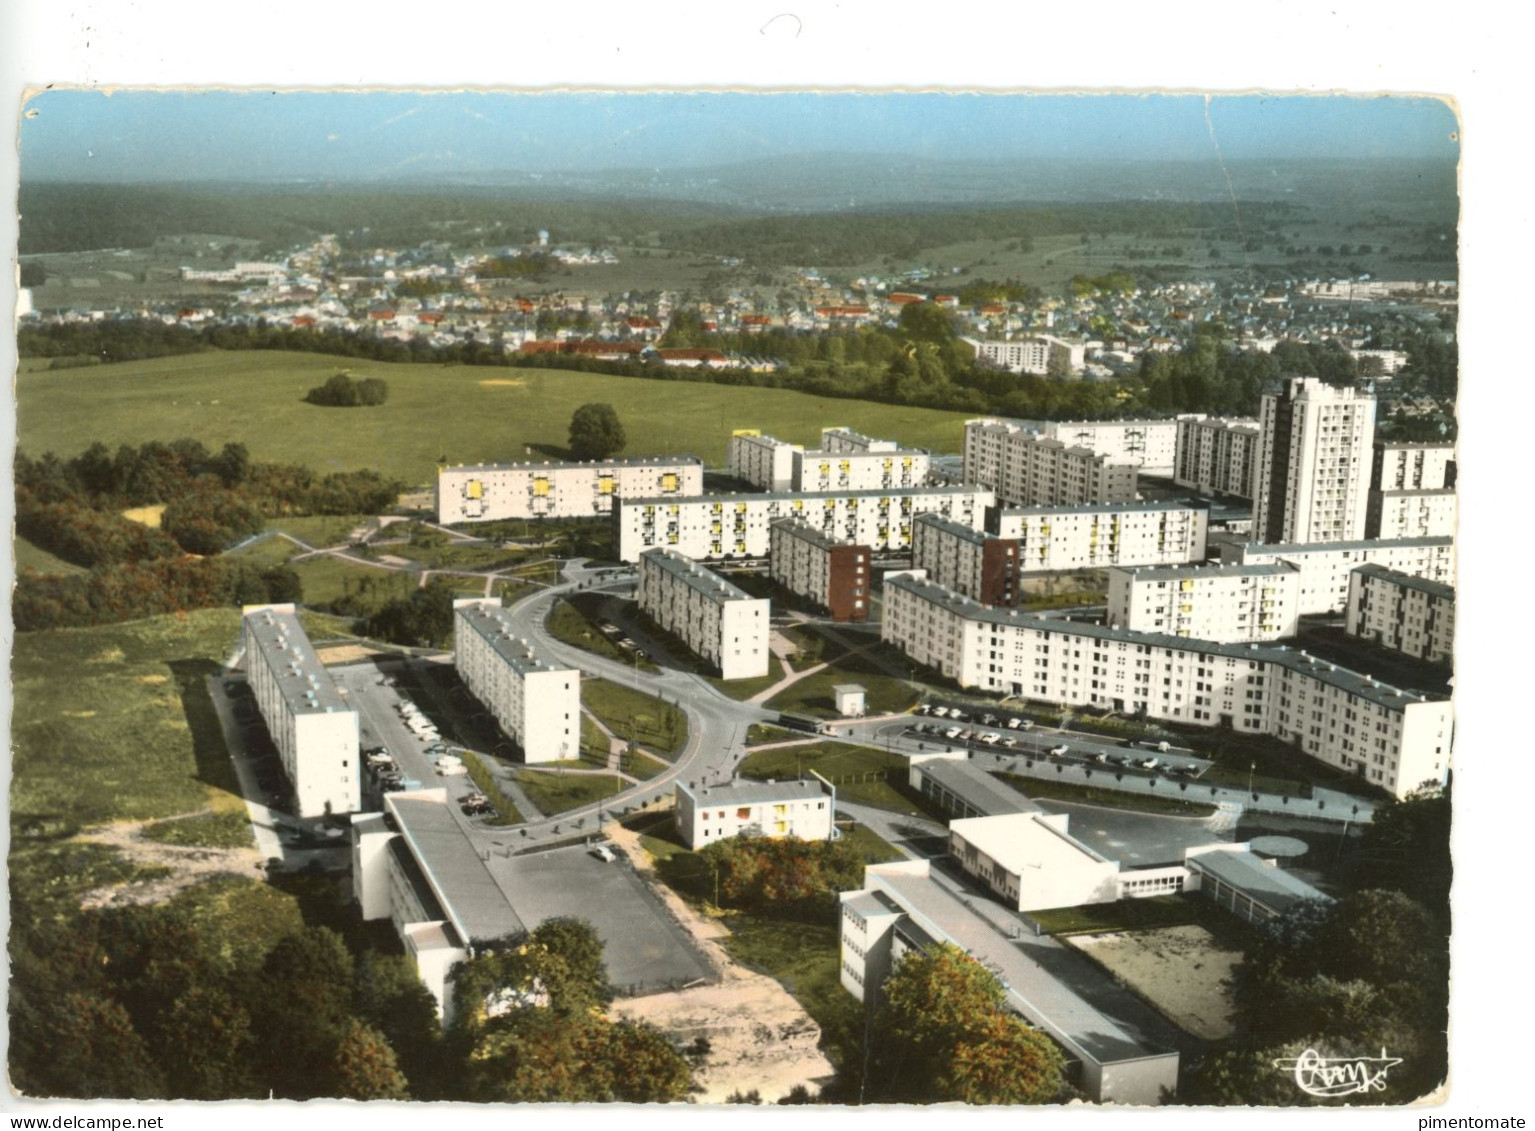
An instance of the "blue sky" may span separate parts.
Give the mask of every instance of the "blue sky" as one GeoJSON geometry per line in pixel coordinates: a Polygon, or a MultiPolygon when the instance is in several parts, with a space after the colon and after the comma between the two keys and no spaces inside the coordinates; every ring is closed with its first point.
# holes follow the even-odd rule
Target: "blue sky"
{"type": "Polygon", "coordinates": [[[302,178],[373,179],[429,172],[536,171],[721,164],[815,152],[899,153],[934,159],[1082,158],[1204,160],[1213,156],[1211,126],[1224,158],[1457,157],[1456,122],[1448,106],[1428,98],[1331,96],[1215,96],[1208,107],[1199,95],[1125,95],[617,93],[231,92],[47,91],[29,102],[21,125],[21,169],[25,179],[176,180],[302,178]]]}

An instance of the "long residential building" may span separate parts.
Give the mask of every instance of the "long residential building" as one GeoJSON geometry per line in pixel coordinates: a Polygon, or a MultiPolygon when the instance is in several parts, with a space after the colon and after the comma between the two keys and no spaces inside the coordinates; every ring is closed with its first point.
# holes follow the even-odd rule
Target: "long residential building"
{"type": "Polygon", "coordinates": [[[1222,544],[1220,548],[1222,565],[1250,565],[1284,562],[1297,566],[1301,572],[1298,613],[1303,616],[1344,612],[1347,604],[1351,572],[1360,565],[1372,564],[1451,585],[1455,584],[1455,541],[1449,537],[1431,537],[1316,544],[1222,544]]]}
{"type": "Polygon", "coordinates": [[[1365,536],[1376,405],[1375,396],[1350,388],[1331,386],[1315,377],[1287,379],[1280,393],[1263,395],[1257,493],[1254,509],[1255,536],[1262,541],[1312,543],[1353,541],[1365,536]]]}
{"type": "Polygon", "coordinates": [[[1373,565],[1365,565],[1351,571],[1346,626],[1348,633],[1379,643],[1383,646],[1431,662],[1444,662],[1453,659],[1455,618],[1455,592],[1452,586],[1373,565]]]}
{"type": "Polygon", "coordinates": [[[889,453],[901,450],[899,445],[896,441],[875,439],[844,426],[822,428],[821,449],[829,453],[889,453]]]}
{"type": "Polygon", "coordinates": [[[795,450],[792,454],[792,490],[804,492],[818,492],[920,487],[927,483],[930,457],[927,453],[904,449],[864,451],[819,449],[815,450],[795,450]]]}
{"type": "Polygon", "coordinates": [[[454,666],[466,688],[485,707],[520,748],[525,762],[534,763],[577,757],[580,743],[580,670],[555,666],[537,659],[528,643],[516,635],[510,616],[497,598],[467,598],[454,600],[454,666]]]}
{"type": "Polygon", "coordinates": [[[1366,538],[1393,539],[1423,537],[1453,536],[1457,529],[1457,494],[1453,488],[1411,489],[1370,492],[1366,523],[1366,538]]]}
{"type": "Polygon", "coordinates": [[[1456,481],[1456,445],[1452,442],[1396,442],[1379,440],[1374,443],[1372,470],[1372,488],[1382,491],[1453,489],[1456,481]]]}
{"type": "Polygon", "coordinates": [[[641,554],[637,599],[640,610],[684,642],[693,652],[720,670],[724,680],[765,676],[769,668],[770,600],[755,598],[681,554],[665,549],[652,549],[641,554]]]}
{"type": "Polygon", "coordinates": [[[680,781],[675,788],[674,821],[679,834],[688,848],[696,850],[730,837],[745,835],[755,837],[794,837],[807,840],[829,840],[835,836],[835,787],[812,770],[812,779],[775,782],[759,782],[739,779],[723,785],[690,787],[680,781]]]}
{"type": "Polygon", "coordinates": [[[1253,419],[1225,419],[1190,416],[1179,418],[1173,479],[1176,484],[1206,493],[1215,493],[1246,499],[1255,497],[1261,433],[1259,422],[1253,419]]]}
{"type": "Polygon", "coordinates": [[[830,537],[801,518],[778,519],[770,524],[770,575],[774,581],[828,613],[838,622],[867,620],[870,612],[871,592],[871,553],[869,547],[830,537]]]}
{"type": "Polygon", "coordinates": [[[986,607],[914,577],[896,575],[885,580],[882,638],[963,687],[1202,726],[1273,735],[1330,766],[1353,773],[1399,798],[1425,785],[1442,785],[1447,777],[1452,735],[1452,704],[1394,688],[1280,644],[1232,644],[1123,629],[986,607]]]}
{"type": "Polygon", "coordinates": [[[709,495],[691,499],[653,498],[621,499],[615,508],[617,554],[622,561],[634,563],[647,548],[668,548],[696,559],[763,558],[770,553],[770,524],[779,518],[801,518],[829,537],[869,546],[872,551],[904,551],[910,547],[912,517],[918,513],[935,512],[980,529],[987,508],[996,501],[991,491],[973,486],[938,486],[867,491],[709,495]]]}
{"type": "Polygon", "coordinates": [[[1049,507],[997,508],[988,513],[988,530],[1000,537],[1018,540],[1021,568],[1025,573],[1127,566],[1178,564],[1202,561],[1206,557],[1209,526],[1209,506],[1175,501],[1049,507]]]}
{"type": "Polygon", "coordinates": [[[1065,376],[1080,372],[1084,366],[1086,353],[1085,342],[1046,335],[1034,335],[1013,339],[988,340],[967,338],[962,339],[975,350],[977,362],[1014,373],[1041,376],[1054,375],[1065,376]]]}
{"type": "Polygon", "coordinates": [[[963,455],[963,480],[993,489],[1003,505],[1024,506],[1075,505],[1132,502],[1136,499],[1137,465],[1124,457],[1099,456],[1091,450],[1038,434],[1017,423],[991,418],[977,418],[966,422],[963,455]]]}
{"type": "Polygon", "coordinates": [[[435,502],[439,523],[454,523],[542,517],[561,518],[588,518],[612,514],[615,497],[646,496],[691,497],[702,493],[703,461],[685,455],[582,462],[539,462],[457,465],[440,468],[436,483],[435,502]]]}
{"type": "Polygon", "coordinates": [[[1282,562],[1262,565],[1129,568],[1108,569],[1107,623],[1129,630],[1232,643],[1277,640],[1297,635],[1301,572],[1298,567],[1282,562]]]}
{"type": "Polygon", "coordinates": [[[785,491],[793,488],[794,454],[802,450],[801,446],[766,435],[757,430],[738,430],[732,433],[727,450],[726,471],[730,475],[765,491],[785,491]]]}
{"type": "Polygon", "coordinates": [[[925,570],[930,580],[985,604],[1011,606],[1022,599],[1021,558],[1018,539],[997,537],[932,514],[920,514],[914,520],[912,543],[912,564],[914,569],[925,570]]]}
{"type": "Polygon", "coordinates": [[[357,711],[350,708],[313,649],[292,604],[245,606],[242,617],[242,638],[248,682],[294,792],[298,817],[311,817],[356,812],[361,802],[360,730],[357,711]]]}
{"type": "Polygon", "coordinates": [[[1042,434],[1073,446],[1089,448],[1098,456],[1130,462],[1146,474],[1171,476],[1175,468],[1179,423],[1176,419],[1163,420],[1144,419],[1136,420],[1050,422],[1045,425],[1042,434]]]}

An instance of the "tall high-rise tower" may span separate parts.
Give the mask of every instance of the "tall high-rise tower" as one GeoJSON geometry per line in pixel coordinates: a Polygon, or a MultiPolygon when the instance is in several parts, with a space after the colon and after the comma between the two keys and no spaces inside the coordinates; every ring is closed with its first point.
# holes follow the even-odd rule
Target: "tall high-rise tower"
{"type": "Polygon", "coordinates": [[[1258,489],[1254,512],[1254,538],[1265,543],[1315,543],[1357,540],[1365,537],[1376,402],[1373,394],[1331,386],[1317,378],[1290,378],[1280,393],[1263,396],[1262,402],[1258,489]]]}

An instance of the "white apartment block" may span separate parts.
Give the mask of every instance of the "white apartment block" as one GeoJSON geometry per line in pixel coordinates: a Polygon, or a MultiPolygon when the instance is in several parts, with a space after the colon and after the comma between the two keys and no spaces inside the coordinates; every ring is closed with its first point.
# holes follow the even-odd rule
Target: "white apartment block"
{"type": "Polygon", "coordinates": [[[524,762],[535,763],[578,757],[580,741],[580,670],[559,667],[536,659],[528,642],[516,636],[510,616],[497,599],[467,598],[454,601],[454,666],[465,686],[490,712],[502,728],[522,749],[524,762]]]}
{"type": "Polygon", "coordinates": [[[1455,483],[1456,445],[1451,442],[1420,443],[1377,441],[1374,446],[1372,476],[1372,487],[1378,491],[1432,490],[1453,487],[1455,483]]]}
{"type": "Polygon", "coordinates": [[[1209,508],[1181,502],[1164,501],[1080,506],[1007,508],[991,512],[989,528],[1000,537],[1019,541],[1021,566],[1025,573],[1140,565],[1168,565],[1202,561],[1206,557],[1209,526],[1209,508]]]}
{"type": "Polygon", "coordinates": [[[1179,428],[1179,420],[1117,420],[1113,421],[1073,421],[1048,423],[1043,430],[1044,435],[1073,446],[1091,449],[1096,454],[1113,460],[1130,462],[1147,474],[1171,476],[1174,470],[1179,428]]]}
{"type": "Polygon", "coordinates": [[[985,417],[966,421],[963,457],[963,478],[966,483],[977,483],[994,490],[1003,504],[1019,506],[1073,505],[1130,502],[1136,499],[1137,466],[1129,460],[1097,455],[1091,450],[1036,434],[1015,423],[985,417]]]}
{"type": "Polygon", "coordinates": [[[1255,496],[1261,433],[1259,421],[1250,419],[1221,419],[1190,416],[1178,418],[1174,479],[1175,484],[1207,493],[1216,493],[1249,499],[1255,496]]]}
{"type": "Polygon", "coordinates": [[[617,554],[621,561],[636,562],[645,550],[664,547],[696,559],[763,558],[770,553],[770,525],[780,518],[801,518],[829,537],[868,546],[873,551],[905,551],[910,545],[912,517],[918,513],[935,512],[978,529],[983,525],[986,508],[996,501],[991,491],[971,486],[934,486],[870,491],[709,495],[691,499],[645,498],[621,499],[615,509],[617,554]]]}
{"type": "Polygon", "coordinates": [[[1339,388],[1310,377],[1288,379],[1281,393],[1262,397],[1260,453],[1254,514],[1255,536],[1266,542],[1318,543],[1352,541],[1365,536],[1376,405],[1374,396],[1349,388],[1339,388]]]}
{"type": "Polygon", "coordinates": [[[875,439],[842,426],[822,428],[821,449],[828,453],[847,453],[858,454],[883,452],[888,453],[900,450],[899,446],[895,441],[875,439]]]}
{"type": "Polygon", "coordinates": [[[542,517],[561,518],[588,518],[612,514],[615,497],[646,496],[697,497],[702,491],[703,462],[693,457],[645,457],[588,462],[544,462],[456,465],[440,468],[436,482],[435,503],[439,522],[444,524],[542,517]]]}
{"type": "Polygon", "coordinates": [[[1355,568],[1351,574],[1346,627],[1349,633],[1429,662],[1446,662],[1454,658],[1455,590],[1447,585],[1372,565],[1355,568]]]}
{"type": "Polygon", "coordinates": [[[1064,339],[1049,335],[1036,335],[1017,339],[989,340],[967,338],[962,339],[976,351],[976,360],[988,366],[1014,373],[1041,376],[1052,375],[1052,361],[1055,372],[1062,375],[1081,372],[1085,363],[1086,346],[1084,341],[1064,339]]]}
{"type": "Polygon", "coordinates": [[[996,605],[1015,605],[1022,599],[1020,551],[1018,540],[993,536],[932,514],[916,515],[913,529],[912,550],[912,569],[925,571],[930,580],[985,604],[996,605]]]}
{"type": "Polygon", "coordinates": [[[826,611],[838,622],[867,620],[870,611],[872,566],[869,547],[830,537],[801,519],[779,519],[770,524],[770,577],[795,594],[807,599],[826,611]]]}
{"type": "Polygon", "coordinates": [[[1361,565],[1373,564],[1414,576],[1453,585],[1455,580],[1455,551],[1452,537],[1434,537],[1319,544],[1221,544],[1221,564],[1248,565],[1285,562],[1300,568],[1299,615],[1342,613],[1347,605],[1351,571],[1361,565]]]}
{"type": "Polygon", "coordinates": [[[823,450],[795,450],[792,454],[792,491],[819,492],[920,487],[927,482],[930,456],[925,452],[902,450],[859,452],[849,451],[835,452],[823,450]]]}
{"type": "Polygon", "coordinates": [[[769,669],[770,600],[754,598],[678,553],[660,548],[641,553],[637,600],[641,610],[687,645],[693,652],[719,669],[726,680],[764,676],[769,669]]]}
{"type": "Polygon", "coordinates": [[[1068,834],[1069,816],[1040,813],[1011,813],[955,820],[949,823],[949,853],[964,871],[1001,898],[1012,909],[1023,911],[1073,907],[1116,902],[1120,898],[1118,862],[1109,860],[1068,834]]]}
{"type": "Polygon", "coordinates": [[[732,433],[727,450],[726,470],[728,474],[764,491],[784,491],[792,488],[794,469],[794,454],[802,450],[801,446],[764,435],[756,430],[738,430],[732,433]]]}
{"type": "Polygon", "coordinates": [[[1122,629],[1229,643],[1276,640],[1294,636],[1298,631],[1301,571],[1283,562],[1263,565],[1131,568],[1108,569],[1107,623],[1122,629]]]}
{"type": "Polygon", "coordinates": [[[360,807],[362,774],[359,750],[359,719],[316,656],[292,604],[245,606],[242,616],[242,638],[248,682],[295,794],[298,817],[313,817],[354,812],[360,807]]]}
{"type": "Polygon", "coordinates": [[[835,788],[812,770],[813,779],[776,782],[735,781],[724,785],[691,788],[680,782],[676,785],[674,816],[676,828],[688,848],[696,850],[724,839],[741,835],[760,837],[794,837],[806,840],[828,840],[834,838],[835,788]]]}
{"type": "Polygon", "coordinates": [[[1365,537],[1388,539],[1452,536],[1456,533],[1458,512],[1457,495],[1454,488],[1437,489],[1413,489],[1370,492],[1365,537]]]}
{"type": "Polygon", "coordinates": [[[1447,778],[1453,725],[1451,704],[1397,689],[1280,644],[1231,644],[1113,628],[983,606],[910,576],[886,579],[881,637],[913,659],[968,688],[1194,725],[1273,735],[1324,763],[1358,775],[1399,798],[1427,785],[1442,785],[1447,778]]]}

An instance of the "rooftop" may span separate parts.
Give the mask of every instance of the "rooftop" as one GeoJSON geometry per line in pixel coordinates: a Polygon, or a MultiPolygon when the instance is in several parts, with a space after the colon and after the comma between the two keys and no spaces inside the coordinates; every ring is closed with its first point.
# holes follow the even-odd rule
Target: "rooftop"
{"type": "Polygon", "coordinates": [[[707,786],[692,790],[680,784],[676,788],[691,794],[697,803],[726,805],[782,802],[814,798],[826,795],[826,788],[819,779],[787,780],[775,782],[738,781],[718,786],[707,786]]]}
{"type": "Polygon", "coordinates": [[[1374,539],[1318,543],[1248,543],[1240,548],[1243,557],[1273,554],[1297,554],[1322,553],[1371,549],[1444,547],[1453,546],[1453,538],[1448,536],[1395,539],[1374,539]]]}
{"type": "Polygon", "coordinates": [[[1108,862],[1105,858],[1064,831],[1065,817],[1051,817],[1045,814],[1020,812],[951,821],[949,830],[989,856],[1002,867],[1016,873],[1026,868],[1061,869],[1108,862]]]}
{"type": "Polygon", "coordinates": [[[819,492],[745,492],[710,494],[689,497],[665,496],[619,499],[619,505],[627,509],[639,505],[700,505],[718,503],[723,506],[738,503],[800,501],[809,502],[855,498],[922,498],[936,496],[995,496],[991,489],[972,485],[936,485],[930,486],[819,492]]]}
{"type": "Polygon", "coordinates": [[[1330,898],[1311,885],[1255,855],[1244,846],[1226,846],[1189,854],[1185,863],[1211,873],[1223,882],[1251,897],[1277,914],[1281,914],[1299,902],[1330,898]]]}
{"type": "Polygon", "coordinates": [[[957,523],[939,514],[931,513],[923,513],[914,516],[914,525],[930,527],[943,534],[977,545],[983,545],[990,541],[998,541],[997,536],[981,531],[977,531],[961,523],[957,523]]]}
{"type": "Polygon", "coordinates": [[[715,601],[738,601],[767,600],[763,598],[755,598],[710,570],[696,564],[692,559],[666,548],[656,548],[642,552],[640,556],[641,567],[652,566],[684,581],[687,585],[715,601]]]}
{"type": "Polygon", "coordinates": [[[1417,590],[1439,599],[1451,601],[1455,600],[1455,590],[1452,586],[1426,578],[1415,576],[1374,564],[1358,566],[1353,572],[1365,576],[1379,579],[1402,588],[1417,590]]]}
{"type": "Polygon", "coordinates": [[[811,524],[799,514],[774,520],[769,526],[784,529],[795,537],[812,544],[822,549],[830,549],[840,547],[857,545],[849,540],[828,535],[821,529],[811,524]]]}
{"type": "Polygon", "coordinates": [[[666,468],[688,466],[703,467],[703,461],[697,457],[686,455],[670,456],[643,456],[595,461],[533,461],[463,464],[448,464],[439,469],[439,474],[458,473],[481,471],[547,471],[571,469],[585,469],[596,472],[609,468],[648,467],[666,468]]]}
{"type": "Polygon", "coordinates": [[[1140,580],[1175,580],[1220,577],[1253,577],[1298,574],[1298,567],[1285,562],[1213,565],[1197,564],[1178,566],[1145,566],[1141,567],[1125,566],[1108,567],[1108,572],[1129,574],[1140,580]]]}
{"type": "Polygon", "coordinates": [[[509,612],[494,599],[488,599],[484,602],[472,599],[456,601],[454,605],[454,632],[464,629],[474,632],[487,641],[495,652],[520,676],[536,672],[550,672],[573,669],[561,668],[547,662],[536,659],[528,642],[514,634],[515,626],[509,612]]]}
{"type": "Polygon", "coordinates": [[[1001,516],[1052,516],[1077,514],[1137,513],[1176,510],[1209,510],[1209,502],[1180,499],[1176,500],[1158,500],[1118,503],[1009,507],[1001,508],[999,512],[1001,516]]]}
{"type": "Polygon", "coordinates": [[[314,651],[292,605],[273,605],[247,608],[242,618],[247,646],[260,652],[268,669],[272,672],[289,711],[295,715],[351,711],[350,708],[314,651]]]}
{"type": "Polygon", "coordinates": [[[473,944],[523,932],[526,926],[512,908],[500,886],[494,881],[481,856],[454,816],[441,790],[410,794],[386,794],[384,801],[387,812],[392,813],[414,860],[448,920],[466,943],[473,944]]]}
{"type": "Polygon", "coordinates": [[[989,816],[1017,813],[1036,813],[1042,811],[1035,803],[978,766],[968,758],[932,757],[918,763],[919,772],[975,810],[989,816]]]}

